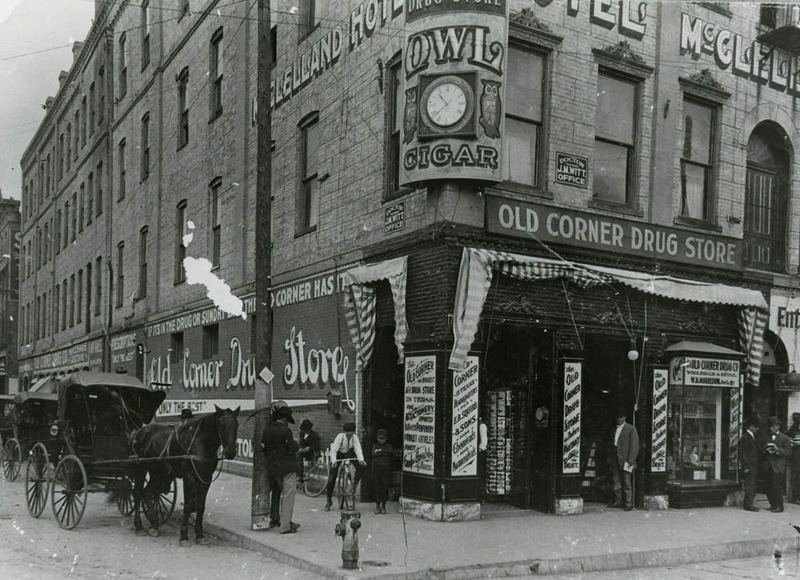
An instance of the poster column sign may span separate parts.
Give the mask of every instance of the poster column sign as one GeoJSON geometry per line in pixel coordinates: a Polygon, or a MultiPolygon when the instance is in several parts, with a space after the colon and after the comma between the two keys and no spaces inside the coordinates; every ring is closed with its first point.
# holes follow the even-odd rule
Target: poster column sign
{"type": "Polygon", "coordinates": [[[562,474],[578,474],[580,470],[581,407],[582,371],[582,361],[564,361],[564,403],[563,426],[563,457],[562,474]]]}
{"type": "Polygon", "coordinates": [[[400,181],[403,185],[439,179],[468,179],[500,182],[500,155],[504,116],[509,107],[505,101],[505,76],[507,68],[507,24],[508,0],[493,0],[489,2],[471,2],[455,0],[405,2],[404,85],[399,107],[402,112],[402,137],[400,181]]]}
{"type": "Polygon", "coordinates": [[[405,363],[404,441],[403,446],[403,471],[433,476],[434,472],[435,403],[436,362],[434,354],[423,356],[406,356],[405,363]]]}
{"type": "Polygon", "coordinates": [[[738,446],[742,431],[741,401],[742,397],[742,389],[739,387],[731,391],[729,415],[729,460],[731,465],[738,465],[738,446]]]}
{"type": "Polygon", "coordinates": [[[451,470],[451,476],[475,476],[477,472],[478,430],[479,378],[479,370],[478,357],[467,357],[465,369],[461,371],[454,371],[453,380],[453,411],[452,434],[451,470]]]}
{"type": "Polygon", "coordinates": [[[651,472],[657,473],[666,471],[667,418],[668,402],[668,370],[664,368],[653,369],[653,396],[652,435],[651,472]]]}

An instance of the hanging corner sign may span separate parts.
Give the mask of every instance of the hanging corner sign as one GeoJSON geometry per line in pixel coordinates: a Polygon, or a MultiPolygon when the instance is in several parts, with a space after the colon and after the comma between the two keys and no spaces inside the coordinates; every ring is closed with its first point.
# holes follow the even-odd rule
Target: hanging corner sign
{"type": "Polygon", "coordinates": [[[271,383],[274,377],[274,375],[270,370],[269,368],[265,366],[261,371],[260,370],[259,377],[266,383],[271,383]]]}

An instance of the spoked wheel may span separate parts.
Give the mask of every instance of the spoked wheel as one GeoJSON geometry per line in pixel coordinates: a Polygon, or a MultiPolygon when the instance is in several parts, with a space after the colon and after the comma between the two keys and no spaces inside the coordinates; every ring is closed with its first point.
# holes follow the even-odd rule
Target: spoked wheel
{"type": "Polygon", "coordinates": [[[145,481],[145,492],[143,502],[144,514],[152,526],[159,527],[165,524],[171,517],[174,511],[177,494],[177,484],[175,478],[171,477],[165,479],[159,489],[151,490],[152,493],[147,493],[147,486],[149,482],[149,473],[145,481]]]}
{"type": "Polygon", "coordinates": [[[13,481],[17,479],[21,468],[21,448],[19,442],[16,438],[10,438],[3,444],[2,464],[4,477],[8,481],[13,481]]]}
{"type": "Polygon", "coordinates": [[[67,529],[72,529],[80,522],[86,506],[88,481],[86,472],[80,460],[75,455],[66,455],[59,462],[55,470],[51,488],[51,494],[53,513],[60,527],[67,529]]]}
{"type": "Polygon", "coordinates": [[[37,518],[41,515],[45,507],[49,490],[50,480],[50,466],[48,453],[46,448],[43,443],[39,442],[34,445],[29,454],[25,480],[26,500],[27,507],[29,512],[32,517],[37,518]]]}
{"type": "Polygon", "coordinates": [[[325,490],[329,475],[329,465],[324,456],[320,454],[306,469],[304,476],[305,477],[304,488],[305,493],[310,497],[317,497],[325,490]]]}
{"type": "Polygon", "coordinates": [[[134,508],[134,499],[133,497],[134,483],[129,477],[125,476],[120,480],[116,489],[116,503],[120,514],[126,517],[132,515],[134,508]]]}

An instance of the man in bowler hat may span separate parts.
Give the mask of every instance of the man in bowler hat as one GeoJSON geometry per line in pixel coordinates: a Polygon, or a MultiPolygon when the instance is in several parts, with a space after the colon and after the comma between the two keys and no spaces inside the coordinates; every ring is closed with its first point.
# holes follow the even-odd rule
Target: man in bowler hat
{"type": "Polygon", "coordinates": [[[756,434],[758,430],[758,423],[757,418],[751,416],[745,423],[746,429],[740,439],[739,444],[739,454],[740,466],[743,476],[745,491],[743,506],[746,511],[758,512],[760,509],[754,506],[754,499],[756,491],[756,481],[758,473],[759,463],[759,451],[758,444],[756,440],[756,434]]]}
{"type": "Polygon", "coordinates": [[[608,505],[612,507],[624,507],[624,511],[631,511],[633,507],[632,478],[639,452],[640,443],[637,431],[634,426],[626,422],[626,411],[624,407],[620,407],[615,414],[616,426],[611,433],[611,440],[612,446],[609,458],[613,481],[614,497],[608,505]]]}
{"type": "Polygon", "coordinates": [[[792,455],[792,443],[790,438],[780,431],[781,424],[779,419],[774,416],[769,418],[769,429],[770,433],[766,438],[764,449],[767,478],[767,495],[769,500],[771,512],[779,513],[784,511],[782,480],[785,478],[786,466],[786,458],[792,455]]]}
{"type": "Polygon", "coordinates": [[[298,446],[287,423],[295,423],[291,407],[286,406],[276,409],[273,413],[273,421],[266,427],[263,437],[263,446],[266,457],[266,464],[267,472],[272,479],[271,483],[275,484],[280,492],[280,510],[279,514],[281,534],[291,534],[296,533],[299,526],[291,521],[294,507],[297,481],[297,458],[298,446]]]}

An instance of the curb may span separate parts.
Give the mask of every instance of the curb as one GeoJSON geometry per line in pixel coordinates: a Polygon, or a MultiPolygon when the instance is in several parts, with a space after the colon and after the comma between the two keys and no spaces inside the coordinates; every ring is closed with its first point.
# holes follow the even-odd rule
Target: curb
{"type": "Polygon", "coordinates": [[[261,554],[274,560],[324,577],[345,580],[372,578],[383,580],[476,580],[489,577],[542,576],[565,574],[580,574],[596,572],[656,567],[677,566],[701,562],[750,558],[773,553],[777,547],[785,554],[798,552],[797,542],[792,538],[782,537],[766,538],[698,546],[670,548],[642,551],[547,559],[534,559],[493,564],[480,564],[437,569],[433,568],[409,572],[370,573],[362,568],[358,573],[326,567],[282,551],[237,531],[230,530],[208,521],[204,521],[204,527],[211,533],[240,548],[261,554]]]}

